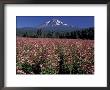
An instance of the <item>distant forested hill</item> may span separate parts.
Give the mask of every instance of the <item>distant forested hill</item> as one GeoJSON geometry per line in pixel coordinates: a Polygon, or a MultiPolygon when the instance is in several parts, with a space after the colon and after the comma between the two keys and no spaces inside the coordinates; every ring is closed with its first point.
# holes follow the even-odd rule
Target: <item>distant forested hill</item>
{"type": "Polygon", "coordinates": [[[89,39],[93,40],[94,38],[94,28],[92,27],[88,28],[84,28],[82,29],[74,28],[57,28],[53,29],[49,28],[50,29],[46,28],[17,28],[16,33],[17,36],[24,37],[39,38],[60,38],[75,39],[89,39]]]}

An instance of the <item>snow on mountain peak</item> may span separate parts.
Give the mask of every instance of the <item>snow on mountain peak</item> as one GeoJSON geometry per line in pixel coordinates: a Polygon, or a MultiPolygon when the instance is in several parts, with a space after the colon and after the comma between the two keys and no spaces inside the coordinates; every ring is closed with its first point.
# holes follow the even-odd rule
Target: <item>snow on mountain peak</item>
{"type": "Polygon", "coordinates": [[[68,24],[64,24],[62,25],[66,25],[68,24]]]}
{"type": "Polygon", "coordinates": [[[50,21],[48,21],[44,24],[48,25],[50,21]]]}
{"type": "Polygon", "coordinates": [[[53,19],[51,20],[46,22],[45,25],[46,26],[51,26],[64,25],[68,25],[66,24],[61,21],[57,19],[53,19]]]}

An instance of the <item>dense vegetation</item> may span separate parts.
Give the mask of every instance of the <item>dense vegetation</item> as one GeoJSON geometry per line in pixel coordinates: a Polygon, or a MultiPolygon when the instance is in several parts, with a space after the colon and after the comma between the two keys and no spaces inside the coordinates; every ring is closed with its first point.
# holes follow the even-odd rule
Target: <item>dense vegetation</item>
{"type": "Polygon", "coordinates": [[[42,38],[29,38],[17,37],[16,48],[16,73],[19,74],[94,74],[94,40],[90,40],[72,39],[60,39],[42,38]]]}
{"type": "Polygon", "coordinates": [[[74,30],[64,30],[66,31],[58,30],[45,30],[41,28],[39,29],[34,29],[30,30],[32,29],[27,30],[23,29],[25,30],[20,29],[22,30],[17,29],[17,34],[16,32],[17,36],[25,37],[38,38],[60,38],[75,39],[87,39],[94,40],[94,28],[92,27],[88,28],[80,29],[76,30],[78,29],[74,30]]]}

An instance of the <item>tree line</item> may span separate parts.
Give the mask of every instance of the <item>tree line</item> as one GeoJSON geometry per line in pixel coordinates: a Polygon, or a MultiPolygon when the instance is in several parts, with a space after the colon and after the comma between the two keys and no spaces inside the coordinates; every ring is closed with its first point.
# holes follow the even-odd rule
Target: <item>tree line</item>
{"type": "Polygon", "coordinates": [[[77,30],[75,30],[71,31],[73,30],[66,32],[68,31],[62,31],[58,30],[54,31],[44,31],[43,29],[39,29],[32,31],[34,30],[24,31],[26,30],[17,31],[16,35],[17,33],[17,36],[25,37],[38,38],[60,38],[75,39],[87,39],[94,40],[94,28],[92,27],[89,28],[88,28],[77,30]]]}

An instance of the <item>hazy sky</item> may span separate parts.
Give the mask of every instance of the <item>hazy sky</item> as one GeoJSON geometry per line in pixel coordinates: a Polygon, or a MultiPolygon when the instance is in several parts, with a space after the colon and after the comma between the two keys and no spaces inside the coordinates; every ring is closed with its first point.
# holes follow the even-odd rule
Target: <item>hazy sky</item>
{"type": "Polygon", "coordinates": [[[94,27],[94,16],[16,16],[16,24],[17,28],[20,27],[37,27],[37,26],[42,24],[54,18],[60,20],[65,23],[69,25],[71,25],[82,28],[90,27],[94,27]]]}

